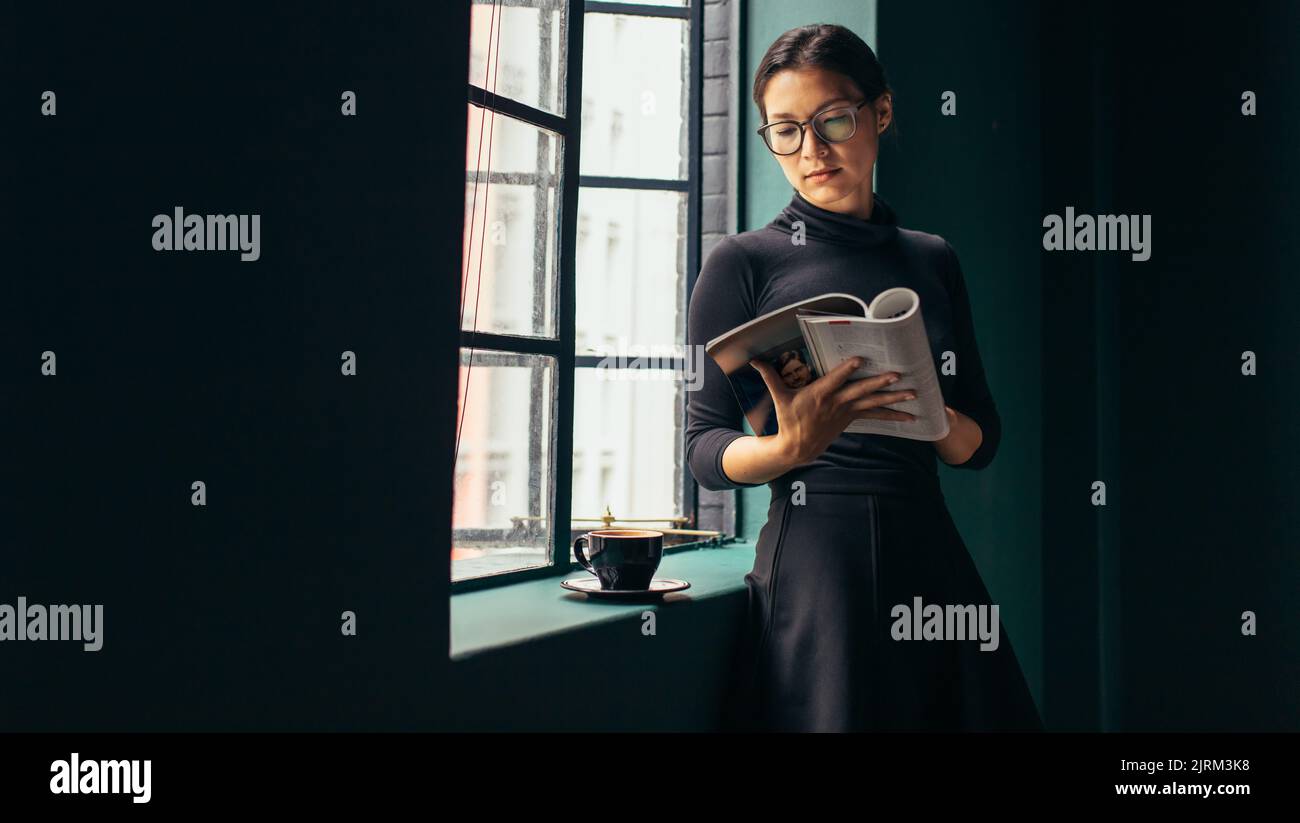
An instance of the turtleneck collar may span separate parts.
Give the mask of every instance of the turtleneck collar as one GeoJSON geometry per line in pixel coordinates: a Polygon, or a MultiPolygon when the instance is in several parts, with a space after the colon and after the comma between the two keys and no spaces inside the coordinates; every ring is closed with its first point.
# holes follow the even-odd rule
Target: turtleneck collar
{"type": "Polygon", "coordinates": [[[789,235],[794,235],[796,221],[802,221],[806,238],[834,244],[857,246],[877,246],[891,241],[896,237],[898,228],[896,212],[877,194],[873,194],[873,206],[870,220],[866,221],[856,217],[827,210],[811,203],[795,190],[791,201],[768,226],[789,235]]]}

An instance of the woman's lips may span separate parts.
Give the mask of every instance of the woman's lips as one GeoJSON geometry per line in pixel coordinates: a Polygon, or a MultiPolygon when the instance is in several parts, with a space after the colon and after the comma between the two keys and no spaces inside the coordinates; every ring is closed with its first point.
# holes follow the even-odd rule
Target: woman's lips
{"type": "Polygon", "coordinates": [[[807,175],[806,178],[809,182],[820,183],[829,179],[839,172],[839,168],[827,170],[817,173],[807,175]]]}

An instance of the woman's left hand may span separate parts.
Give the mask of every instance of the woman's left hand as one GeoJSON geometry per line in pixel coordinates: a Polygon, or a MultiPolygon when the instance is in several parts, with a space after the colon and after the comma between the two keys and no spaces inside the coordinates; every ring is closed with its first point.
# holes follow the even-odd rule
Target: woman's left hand
{"type": "Polygon", "coordinates": [[[969,460],[982,443],[983,435],[981,427],[973,419],[949,406],[944,406],[949,422],[949,431],[946,437],[933,443],[940,458],[949,465],[959,465],[969,460]]]}

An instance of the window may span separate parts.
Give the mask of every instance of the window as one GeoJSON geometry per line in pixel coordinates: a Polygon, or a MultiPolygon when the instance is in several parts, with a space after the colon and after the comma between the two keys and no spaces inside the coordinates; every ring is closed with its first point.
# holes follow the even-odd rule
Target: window
{"type": "MultiPolygon", "coordinates": [[[[701,30],[699,5],[580,2],[565,0],[487,0],[472,3],[460,374],[452,558],[453,591],[571,569],[573,537],[602,525],[601,516],[642,521],[650,528],[691,528],[695,522],[696,490],[684,460],[685,319],[690,275],[699,268],[698,120],[701,30]]],[[[665,545],[697,539],[674,533],[665,545]]]]}

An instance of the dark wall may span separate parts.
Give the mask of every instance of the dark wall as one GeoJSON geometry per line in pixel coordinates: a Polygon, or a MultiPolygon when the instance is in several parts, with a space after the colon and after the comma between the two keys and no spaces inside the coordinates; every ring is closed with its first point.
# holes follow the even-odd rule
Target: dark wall
{"type": "Polygon", "coordinates": [[[461,243],[468,4],[413,4],[399,12],[365,6],[226,4],[5,9],[4,94],[5,241],[0,322],[4,428],[0,601],[104,605],[104,647],[92,654],[71,643],[6,642],[0,649],[0,729],[89,730],[421,728],[441,725],[440,687],[447,671],[450,462],[456,361],[458,270],[461,243]],[[262,259],[242,264],[233,252],[154,252],[151,218],[179,206],[196,213],[259,213],[262,259]],[[41,92],[57,92],[57,116],[39,116],[41,92]],[[358,117],[340,116],[344,89],[358,94],[358,117]],[[41,352],[57,353],[57,377],[41,376],[41,352]],[[341,636],[342,611],[357,614],[358,636],[341,636]],[[357,377],[339,373],[344,350],[357,353],[357,377]],[[207,483],[207,507],[190,505],[194,480],[207,483]]]}
{"type": "Polygon", "coordinates": [[[1290,102],[1300,90],[1300,67],[1288,41],[1300,21],[1292,7],[1260,4],[1207,16],[1179,13],[1158,4],[1092,4],[1085,8],[1011,3],[971,6],[885,2],[880,5],[880,55],[898,93],[900,145],[882,155],[879,187],[910,223],[951,239],[971,280],[978,329],[1007,428],[987,498],[963,496],[957,518],[995,595],[1027,583],[1002,557],[1027,570],[1033,562],[1004,547],[1040,544],[1042,601],[1040,706],[1050,727],[1060,729],[1300,729],[1296,679],[1298,562],[1290,546],[1297,524],[1294,428],[1289,419],[1298,359],[1288,341],[1297,289],[1289,277],[1300,254],[1289,212],[1300,166],[1295,150],[1300,122],[1290,102]],[[1043,252],[1041,219],[1069,206],[1084,214],[1152,214],[1152,257],[1139,263],[1123,252],[1043,252]],[[939,117],[939,93],[950,87],[960,94],[957,118],[939,117]],[[1249,88],[1259,96],[1259,116],[1241,116],[1241,93],[1249,88]],[[1250,349],[1260,358],[1258,376],[1241,375],[1241,354],[1250,349]],[[1260,634],[1241,636],[1241,613],[1255,611],[1260,634]],[[1095,480],[1107,483],[1107,506],[1090,503],[1095,480]],[[981,521],[969,506],[983,507],[993,519],[981,521]]]}
{"type": "Polygon", "coordinates": [[[1217,15],[1170,14],[1158,6],[1124,7],[1123,24],[1111,28],[1112,94],[1094,103],[1112,110],[1114,211],[1153,213],[1153,255],[1145,264],[1119,258],[1116,367],[1108,377],[1121,413],[1119,452],[1122,469],[1111,493],[1122,500],[1119,588],[1119,721],[1125,729],[1300,729],[1300,561],[1294,547],[1300,514],[1295,456],[1300,450],[1294,418],[1300,362],[1294,339],[1300,247],[1294,225],[1294,199],[1300,188],[1300,116],[1294,102],[1300,94],[1300,61],[1294,47],[1300,12],[1292,3],[1226,7],[1217,15]],[[1258,616],[1258,637],[1241,636],[1241,614],[1250,609],[1258,616]],[[1240,114],[1245,89],[1257,93],[1258,115],[1240,114]],[[1242,351],[1258,356],[1258,375],[1242,376],[1242,351]]]}
{"type": "Polygon", "coordinates": [[[591,624],[576,631],[542,637],[517,645],[456,659],[447,695],[450,711],[444,728],[449,731],[706,732],[720,729],[730,664],[743,621],[746,599],[743,590],[700,599],[683,596],[680,601],[670,598],[655,608],[657,632],[643,635],[644,621],[636,614],[617,620],[591,624]]]}

